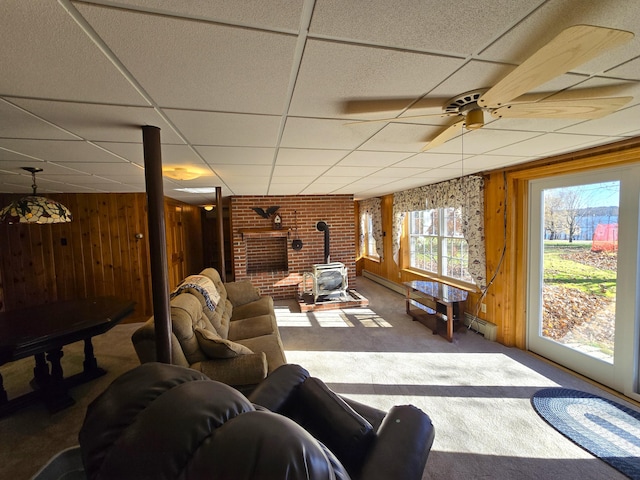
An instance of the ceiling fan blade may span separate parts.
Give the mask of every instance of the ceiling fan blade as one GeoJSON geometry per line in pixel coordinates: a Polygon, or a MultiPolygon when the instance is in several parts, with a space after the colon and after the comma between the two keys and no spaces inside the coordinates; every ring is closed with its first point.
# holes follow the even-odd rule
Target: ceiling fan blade
{"type": "Polygon", "coordinates": [[[615,97],[611,98],[599,98],[568,100],[548,101],[544,101],[536,103],[524,103],[504,106],[493,110],[490,114],[495,118],[563,118],[594,119],[603,117],[612,113],[617,110],[634,98],[632,97],[615,97]]]}
{"type": "Polygon", "coordinates": [[[380,122],[397,123],[413,123],[416,119],[427,118],[432,118],[437,117],[442,118],[455,116],[459,116],[459,113],[450,113],[440,112],[442,113],[420,115],[416,115],[401,117],[386,118],[378,119],[364,120],[354,121],[346,123],[346,125],[366,123],[380,122]]]}
{"type": "Polygon", "coordinates": [[[634,36],[632,32],[587,25],[578,25],[567,28],[547,44],[540,49],[480,97],[477,103],[482,107],[488,107],[495,108],[503,105],[555,77],[561,75],[586,62],[598,56],[605,51],[630,41],[634,36]]]}
{"type": "Polygon", "coordinates": [[[457,135],[462,132],[462,128],[466,120],[462,119],[451,125],[446,129],[436,136],[436,137],[423,147],[421,151],[425,151],[436,147],[446,142],[457,135]]]}

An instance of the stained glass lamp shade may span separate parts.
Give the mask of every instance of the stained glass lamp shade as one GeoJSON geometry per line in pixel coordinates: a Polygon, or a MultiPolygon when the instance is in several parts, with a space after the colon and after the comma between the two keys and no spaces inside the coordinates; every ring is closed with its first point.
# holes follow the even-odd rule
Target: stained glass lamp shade
{"type": "Polygon", "coordinates": [[[32,174],[33,184],[33,194],[14,201],[0,210],[0,223],[27,223],[46,224],[70,222],[72,219],[72,215],[67,207],[57,201],[44,197],[36,195],[36,191],[37,187],[35,177],[36,173],[43,170],[39,168],[27,167],[23,167],[24,170],[28,171],[32,174]]]}

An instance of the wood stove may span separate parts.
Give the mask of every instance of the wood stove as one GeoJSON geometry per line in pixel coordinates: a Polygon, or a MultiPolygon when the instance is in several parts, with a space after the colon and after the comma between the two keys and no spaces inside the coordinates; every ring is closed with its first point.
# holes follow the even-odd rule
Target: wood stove
{"type": "Polygon", "coordinates": [[[312,293],[315,304],[319,298],[326,299],[347,298],[346,292],[348,287],[347,267],[343,263],[337,262],[332,263],[316,264],[312,266],[313,272],[305,272],[305,285],[306,283],[306,277],[311,277],[312,281],[312,293]]]}

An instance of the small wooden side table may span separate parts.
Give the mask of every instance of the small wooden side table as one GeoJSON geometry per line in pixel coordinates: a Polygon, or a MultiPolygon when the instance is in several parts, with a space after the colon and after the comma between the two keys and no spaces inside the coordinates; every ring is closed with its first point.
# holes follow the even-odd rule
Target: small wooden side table
{"type": "Polygon", "coordinates": [[[453,338],[453,321],[462,319],[464,314],[464,305],[467,298],[467,291],[435,281],[411,281],[402,283],[406,288],[406,313],[416,320],[433,330],[433,334],[438,334],[438,320],[446,320],[446,338],[450,343],[453,338]],[[435,326],[431,326],[435,321],[435,326]]]}

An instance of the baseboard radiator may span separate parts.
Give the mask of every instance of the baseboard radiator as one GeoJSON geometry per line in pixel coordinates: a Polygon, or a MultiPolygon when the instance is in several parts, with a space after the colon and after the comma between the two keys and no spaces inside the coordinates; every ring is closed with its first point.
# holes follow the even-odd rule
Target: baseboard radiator
{"type": "MultiPolygon", "coordinates": [[[[485,339],[492,341],[496,341],[497,335],[497,325],[482,319],[477,318],[468,312],[465,312],[463,321],[466,326],[475,331],[483,335],[485,339]]],[[[362,270],[362,276],[382,285],[394,291],[403,295],[406,295],[406,289],[401,285],[377,274],[366,270],[362,270]]]]}
{"type": "Polygon", "coordinates": [[[382,285],[392,290],[405,296],[406,294],[406,288],[400,284],[399,284],[379,275],[363,269],[362,272],[362,276],[382,285]]]}
{"type": "Polygon", "coordinates": [[[477,318],[469,312],[465,312],[464,317],[464,324],[473,330],[483,335],[485,339],[492,341],[496,341],[497,335],[497,325],[482,319],[477,318]]]}

